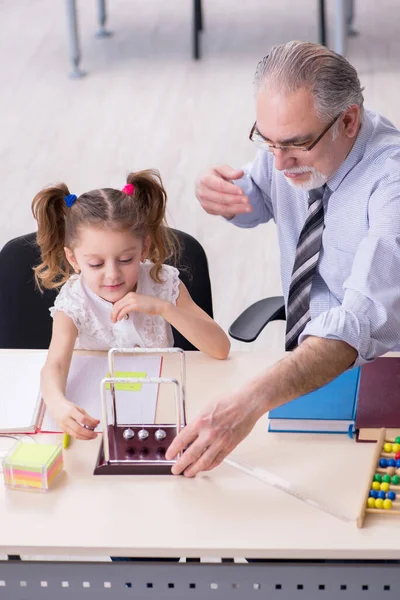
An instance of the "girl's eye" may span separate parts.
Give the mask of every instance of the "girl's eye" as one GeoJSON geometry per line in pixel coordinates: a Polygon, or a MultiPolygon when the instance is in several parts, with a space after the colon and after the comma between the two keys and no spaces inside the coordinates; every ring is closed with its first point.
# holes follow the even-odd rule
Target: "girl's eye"
{"type": "Polygon", "coordinates": [[[92,268],[98,268],[103,266],[103,264],[89,264],[88,266],[92,268]]]}
{"type": "Polygon", "coordinates": [[[120,260],[121,263],[124,264],[130,263],[133,259],[131,258],[128,259],[120,260]]]}

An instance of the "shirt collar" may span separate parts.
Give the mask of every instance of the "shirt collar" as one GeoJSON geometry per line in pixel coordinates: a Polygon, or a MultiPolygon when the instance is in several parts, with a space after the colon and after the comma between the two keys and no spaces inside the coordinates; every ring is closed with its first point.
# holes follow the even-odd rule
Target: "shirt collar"
{"type": "Polygon", "coordinates": [[[371,134],[373,127],[372,121],[367,111],[364,111],[364,118],[353,146],[350,152],[344,161],[332,177],[328,180],[327,184],[332,193],[336,190],[347,175],[363,158],[368,140],[371,134]]]}

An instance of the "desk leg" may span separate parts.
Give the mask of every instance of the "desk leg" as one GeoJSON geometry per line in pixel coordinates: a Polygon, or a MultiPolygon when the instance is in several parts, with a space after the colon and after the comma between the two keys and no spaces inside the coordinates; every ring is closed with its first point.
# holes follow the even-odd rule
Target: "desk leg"
{"type": "Polygon", "coordinates": [[[198,19],[198,23],[199,31],[203,31],[204,27],[203,13],[202,0],[199,0],[198,12],[199,14],[198,19]]]}
{"type": "Polygon", "coordinates": [[[73,70],[70,74],[70,78],[80,78],[86,74],[79,68],[81,56],[80,51],[78,33],[76,0],[66,0],[67,18],[71,63],[72,61],[73,70]]]}
{"type": "Polygon", "coordinates": [[[346,24],[346,11],[345,9],[347,0],[336,0],[335,17],[334,47],[334,51],[341,55],[345,56],[346,52],[346,33],[347,29],[346,24]]]}
{"type": "Polygon", "coordinates": [[[200,42],[199,35],[202,30],[203,26],[203,20],[201,0],[193,0],[193,58],[197,61],[200,57],[200,42]]]}
{"type": "Polygon", "coordinates": [[[354,19],[354,0],[346,0],[346,14],[347,34],[350,36],[356,36],[358,35],[358,31],[354,29],[353,25],[354,19]]]}
{"type": "Polygon", "coordinates": [[[319,8],[318,6],[319,12],[319,43],[322,45],[326,46],[326,25],[325,4],[325,0],[319,0],[319,8]]]}
{"type": "Polygon", "coordinates": [[[98,11],[98,15],[99,29],[95,34],[97,38],[106,38],[111,36],[112,32],[108,31],[105,27],[107,18],[106,5],[106,0],[97,0],[98,11]]]}

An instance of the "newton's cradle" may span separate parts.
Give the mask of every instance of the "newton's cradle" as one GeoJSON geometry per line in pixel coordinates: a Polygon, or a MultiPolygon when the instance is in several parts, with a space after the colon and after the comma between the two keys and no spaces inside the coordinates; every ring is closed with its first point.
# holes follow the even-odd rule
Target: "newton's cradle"
{"type": "Polygon", "coordinates": [[[170,474],[175,460],[169,461],[165,458],[166,450],[177,435],[186,424],[185,395],[186,363],[184,351],[178,348],[165,348],[161,349],[145,348],[130,348],[122,349],[112,348],[108,353],[108,364],[110,376],[105,378],[101,382],[102,422],[103,431],[101,444],[94,472],[95,475],[147,474],[170,474]],[[175,403],[175,424],[119,424],[117,415],[116,388],[118,384],[166,385],[173,386],[175,403]],[[180,382],[177,378],[154,377],[145,378],[133,377],[115,377],[115,356],[119,354],[128,354],[137,355],[150,353],[159,355],[174,354],[179,358],[180,366],[180,382]],[[108,405],[111,401],[111,423],[108,418],[108,405]]]}

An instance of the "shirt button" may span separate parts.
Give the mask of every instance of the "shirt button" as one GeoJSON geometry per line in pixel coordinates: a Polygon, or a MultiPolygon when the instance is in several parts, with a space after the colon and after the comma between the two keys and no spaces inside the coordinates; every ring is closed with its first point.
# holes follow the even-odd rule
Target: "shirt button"
{"type": "Polygon", "coordinates": [[[128,320],[129,318],[129,314],[126,314],[124,317],[125,320],[128,320]]]}

